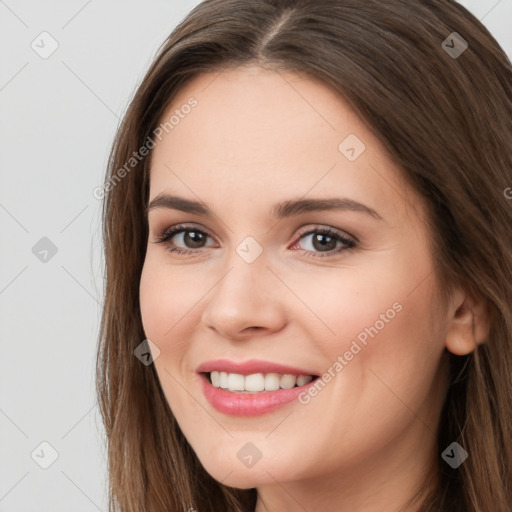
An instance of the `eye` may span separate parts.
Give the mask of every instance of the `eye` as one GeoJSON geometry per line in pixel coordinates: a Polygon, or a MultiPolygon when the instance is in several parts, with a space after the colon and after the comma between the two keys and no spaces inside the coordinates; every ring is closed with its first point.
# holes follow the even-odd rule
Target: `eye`
{"type": "Polygon", "coordinates": [[[312,235],[314,235],[311,239],[309,245],[310,249],[301,249],[308,257],[323,257],[336,255],[342,252],[354,249],[357,245],[356,241],[344,236],[330,228],[315,228],[301,234],[298,242],[292,247],[296,247],[298,244],[312,235]],[[338,243],[341,243],[342,247],[335,248],[338,243]]]}
{"type": "MultiPolygon", "coordinates": [[[[300,249],[309,257],[321,257],[332,256],[339,253],[353,249],[357,246],[356,241],[344,236],[330,228],[325,227],[323,228],[315,228],[301,234],[299,239],[291,248],[293,249],[302,241],[313,235],[309,245],[311,249],[300,249]],[[341,243],[341,247],[335,247],[341,243]]],[[[211,238],[207,233],[196,228],[179,224],[168,228],[156,237],[155,243],[163,244],[169,252],[177,254],[196,254],[200,253],[207,238],[211,238]],[[181,243],[185,244],[185,248],[177,247],[175,243],[170,241],[174,238],[178,238],[180,234],[181,243]]]]}
{"type": "Polygon", "coordinates": [[[209,235],[203,231],[192,227],[187,227],[183,225],[176,225],[166,229],[163,233],[162,233],[156,237],[156,243],[162,243],[170,253],[183,254],[198,253],[203,246],[201,245],[209,235]],[[173,243],[171,243],[171,239],[177,237],[177,235],[184,235],[180,237],[183,243],[190,244],[191,249],[178,247],[173,243]]]}

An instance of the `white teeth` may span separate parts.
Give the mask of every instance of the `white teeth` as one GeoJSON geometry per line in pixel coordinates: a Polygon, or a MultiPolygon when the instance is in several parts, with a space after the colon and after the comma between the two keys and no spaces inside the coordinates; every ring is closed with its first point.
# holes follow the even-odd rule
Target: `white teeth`
{"type": "Polygon", "coordinates": [[[297,379],[295,375],[290,375],[286,374],[282,376],[281,375],[280,383],[280,387],[284,389],[290,389],[295,386],[296,382],[297,379]]]}
{"type": "Polygon", "coordinates": [[[219,387],[227,389],[228,387],[228,373],[226,372],[219,372],[219,387]]]}
{"type": "Polygon", "coordinates": [[[228,389],[231,391],[244,391],[244,380],[245,380],[243,375],[234,373],[229,373],[228,376],[228,389]]]}
{"type": "Polygon", "coordinates": [[[312,376],[309,376],[301,375],[297,377],[297,386],[301,386],[308,383],[312,380],[312,376]]]}
{"type": "Polygon", "coordinates": [[[256,392],[265,390],[265,379],[263,373],[256,373],[258,374],[253,374],[245,376],[244,387],[245,391],[251,391],[256,392]]]}
{"type": "Polygon", "coordinates": [[[280,375],[276,373],[270,373],[265,375],[265,390],[267,391],[278,390],[280,386],[280,375]]]}
{"type": "Polygon", "coordinates": [[[252,374],[244,376],[240,374],[215,371],[211,371],[210,376],[211,382],[214,387],[219,387],[231,391],[240,391],[253,392],[272,391],[280,389],[292,389],[295,385],[300,386],[308,383],[313,380],[313,377],[308,375],[298,375],[270,373],[266,374],[260,373],[252,374]]]}
{"type": "Polygon", "coordinates": [[[218,371],[212,371],[210,374],[210,376],[212,383],[213,386],[218,387],[220,386],[220,376],[218,371]]]}

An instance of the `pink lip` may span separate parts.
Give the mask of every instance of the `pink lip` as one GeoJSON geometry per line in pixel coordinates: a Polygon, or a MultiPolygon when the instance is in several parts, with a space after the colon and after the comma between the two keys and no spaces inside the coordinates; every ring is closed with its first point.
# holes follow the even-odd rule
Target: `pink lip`
{"type": "Polygon", "coordinates": [[[222,371],[230,373],[236,373],[244,375],[248,375],[256,373],[273,373],[299,375],[316,375],[318,374],[306,369],[301,369],[275,363],[256,359],[243,362],[236,362],[224,359],[207,361],[199,365],[196,370],[197,373],[208,373],[212,371],[222,371]]]}
{"type": "Polygon", "coordinates": [[[273,391],[265,391],[257,393],[249,393],[233,392],[222,389],[213,386],[206,375],[200,375],[200,378],[203,392],[207,400],[215,409],[224,414],[236,416],[256,416],[271,412],[294,400],[311,385],[315,384],[317,378],[304,385],[288,389],[281,389],[273,391]]]}

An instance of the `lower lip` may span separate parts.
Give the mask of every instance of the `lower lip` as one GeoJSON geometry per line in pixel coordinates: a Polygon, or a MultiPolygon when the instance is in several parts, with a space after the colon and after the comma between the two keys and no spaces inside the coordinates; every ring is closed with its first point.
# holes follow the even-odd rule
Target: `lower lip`
{"type": "Polygon", "coordinates": [[[218,388],[212,385],[206,375],[202,374],[200,375],[203,392],[208,402],[218,411],[227,415],[240,416],[255,416],[271,412],[297,399],[297,397],[309,387],[315,383],[317,378],[304,385],[295,387],[290,389],[281,389],[273,391],[267,391],[256,393],[244,393],[227,391],[222,388],[218,388]]]}

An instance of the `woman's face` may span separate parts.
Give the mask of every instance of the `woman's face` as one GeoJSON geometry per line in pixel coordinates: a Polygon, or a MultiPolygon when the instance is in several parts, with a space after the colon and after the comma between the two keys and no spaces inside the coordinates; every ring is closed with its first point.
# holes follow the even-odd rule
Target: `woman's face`
{"type": "Polygon", "coordinates": [[[438,417],[444,397],[447,372],[443,355],[448,317],[437,299],[438,287],[426,231],[426,210],[420,197],[401,179],[400,171],[373,133],[335,92],[319,82],[290,72],[280,73],[256,67],[241,67],[217,74],[202,74],[180,91],[162,121],[175,116],[152,151],[150,178],[149,239],[140,285],[140,303],[145,334],[157,347],[154,364],[163,390],[178,424],[206,470],[221,483],[240,488],[326,477],[335,474],[346,482],[392,469],[410,475],[418,473],[431,460],[438,417]],[[314,381],[298,378],[300,389],[276,390],[296,385],[296,375],[321,376],[314,381]],[[214,387],[202,372],[224,370],[228,375],[214,374],[214,387]],[[169,234],[168,229],[179,224],[185,231],[169,234]],[[198,201],[209,214],[189,207],[198,201]],[[333,201],[332,208],[322,207],[322,201],[333,201]],[[169,252],[173,247],[189,253],[169,252]],[[235,366],[253,360],[254,365],[235,366]]]}

